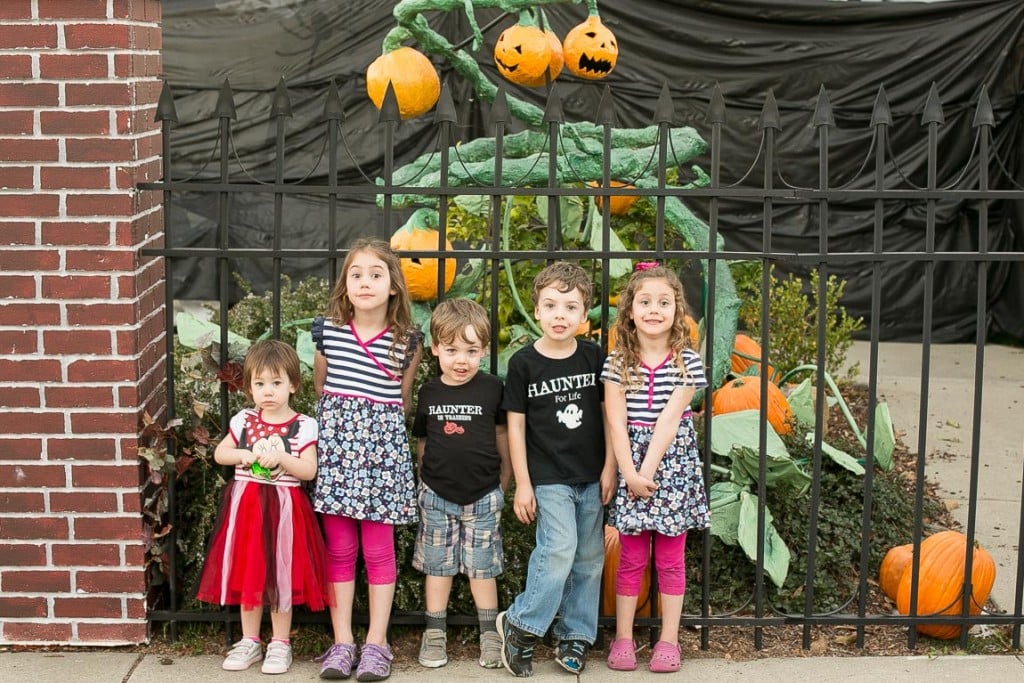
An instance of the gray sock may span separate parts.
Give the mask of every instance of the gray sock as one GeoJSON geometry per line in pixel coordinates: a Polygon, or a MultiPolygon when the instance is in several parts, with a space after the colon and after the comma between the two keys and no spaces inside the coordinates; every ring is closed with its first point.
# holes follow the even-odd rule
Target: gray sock
{"type": "Polygon", "coordinates": [[[496,632],[496,617],[498,613],[498,609],[494,608],[495,609],[478,609],[478,620],[481,633],[492,631],[496,632]]]}
{"type": "Polygon", "coordinates": [[[438,612],[433,612],[425,611],[426,625],[426,629],[439,629],[443,631],[446,630],[446,610],[438,612]]]}

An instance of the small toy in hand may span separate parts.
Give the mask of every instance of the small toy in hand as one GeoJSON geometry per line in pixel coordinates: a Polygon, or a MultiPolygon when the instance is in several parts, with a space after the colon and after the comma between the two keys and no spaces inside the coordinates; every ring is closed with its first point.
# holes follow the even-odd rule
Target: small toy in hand
{"type": "Polygon", "coordinates": [[[270,469],[263,466],[258,462],[253,462],[251,465],[251,470],[253,475],[263,479],[270,480],[274,477],[270,469]]]}

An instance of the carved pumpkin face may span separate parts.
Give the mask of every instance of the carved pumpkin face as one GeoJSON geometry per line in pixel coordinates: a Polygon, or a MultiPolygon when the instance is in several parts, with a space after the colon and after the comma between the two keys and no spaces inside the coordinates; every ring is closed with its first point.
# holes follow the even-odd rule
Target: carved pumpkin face
{"type": "Polygon", "coordinates": [[[551,47],[549,38],[545,32],[536,27],[516,24],[504,30],[499,37],[494,50],[494,60],[499,72],[503,77],[512,82],[523,85],[530,85],[539,79],[543,82],[545,72],[551,60],[551,47]]]}
{"type": "Polygon", "coordinates": [[[410,119],[429,111],[437,102],[440,92],[440,82],[437,73],[429,59],[422,53],[410,47],[404,46],[382,55],[369,65],[366,74],[366,87],[368,96],[380,110],[389,81],[393,86],[402,119],[410,119]]]}
{"type": "Polygon", "coordinates": [[[613,33],[603,24],[597,15],[591,15],[582,23],[573,28],[566,36],[563,42],[563,49],[566,68],[575,75],[587,79],[595,80],[604,78],[614,69],[618,55],[617,42],[613,33]]]}

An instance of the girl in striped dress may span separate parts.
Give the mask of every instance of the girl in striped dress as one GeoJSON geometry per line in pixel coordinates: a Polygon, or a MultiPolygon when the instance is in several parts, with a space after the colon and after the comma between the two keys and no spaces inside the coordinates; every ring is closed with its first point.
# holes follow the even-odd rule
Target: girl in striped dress
{"type": "Polygon", "coordinates": [[[289,638],[293,605],[303,604],[320,611],[330,599],[324,570],[325,550],[317,520],[301,484],[314,478],[317,464],[317,425],[313,419],[290,408],[290,398],[301,386],[300,361],[294,348],[279,340],[255,342],[249,349],[243,365],[244,389],[256,407],[244,409],[231,419],[228,434],[219,443],[213,456],[218,464],[235,466],[234,477],[226,486],[197,591],[197,599],[218,605],[241,605],[242,639],[234,644],[221,666],[226,670],[243,670],[262,660],[262,672],[270,674],[286,673],[292,660],[289,638]],[[264,605],[270,605],[273,636],[264,657],[259,636],[264,605]]]}
{"type": "Polygon", "coordinates": [[[413,380],[421,355],[420,334],[412,324],[409,296],[397,256],[385,241],[361,239],[351,247],[330,298],[326,316],[315,319],[311,331],[315,343],[314,382],[319,399],[317,408],[319,465],[314,490],[314,507],[321,515],[328,555],[327,573],[336,603],[330,609],[335,642],[320,658],[322,679],[348,679],[357,663],[356,678],[360,681],[378,681],[389,677],[392,654],[386,638],[397,573],[393,526],[417,522],[417,513],[412,461],[405,425],[413,380]],[[357,655],[352,623],[356,558],[361,544],[369,588],[369,623],[365,641],[357,655]]]}
{"type": "Polygon", "coordinates": [[[641,582],[653,544],[662,611],[661,639],[655,644],[649,666],[652,672],[676,672],[680,666],[678,635],[685,588],[685,542],[688,529],[706,529],[711,522],[694,428],[689,405],[697,389],[707,386],[699,353],[689,347],[683,287],[674,272],[656,263],[640,263],[618,299],[619,311],[615,326],[616,348],[606,359],[602,375],[608,433],[620,473],[618,488],[611,508],[610,523],[620,531],[621,553],[616,579],[616,636],[609,650],[608,664],[611,669],[634,670],[637,665],[633,635],[633,623],[641,582]]]}

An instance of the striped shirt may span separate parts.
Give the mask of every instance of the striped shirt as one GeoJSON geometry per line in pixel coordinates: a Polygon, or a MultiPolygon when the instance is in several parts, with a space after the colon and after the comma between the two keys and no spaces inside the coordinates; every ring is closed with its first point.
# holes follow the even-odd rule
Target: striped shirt
{"type": "MultiPolygon", "coordinates": [[[[697,352],[687,349],[682,352],[686,371],[686,377],[680,376],[670,353],[657,367],[651,367],[641,363],[638,369],[642,384],[640,388],[626,393],[627,421],[631,423],[654,424],[667,403],[675,388],[679,386],[687,386],[699,389],[707,386],[702,360],[697,352]]],[[[622,377],[613,370],[612,360],[618,355],[613,351],[606,360],[601,377],[602,381],[622,385],[622,377]]]]}
{"type": "Polygon", "coordinates": [[[314,322],[311,331],[316,347],[327,359],[327,374],[324,386],[324,392],[338,395],[359,397],[382,403],[401,403],[403,371],[408,365],[408,354],[405,344],[399,344],[396,350],[402,364],[396,363],[389,355],[394,337],[389,327],[370,339],[361,340],[350,323],[340,326],[318,317],[314,322]]]}

